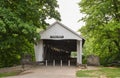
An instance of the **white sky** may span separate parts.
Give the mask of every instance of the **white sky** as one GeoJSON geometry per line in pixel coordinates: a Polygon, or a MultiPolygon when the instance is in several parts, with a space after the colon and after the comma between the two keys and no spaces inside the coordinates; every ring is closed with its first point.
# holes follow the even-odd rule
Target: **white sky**
{"type": "MultiPolygon", "coordinates": [[[[83,22],[79,22],[77,21],[83,17],[83,14],[80,13],[80,9],[78,5],[78,2],[80,2],[80,0],[57,0],[59,5],[59,7],[58,11],[60,12],[61,18],[61,23],[62,23],[66,26],[67,26],[71,29],[75,31],[79,31],[77,30],[81,28],[82,25],[83,27],[84,23],[83,22]]],[[[49,20],[47,21],[51,24],[55,22],[55,20],[49,20]]]]}

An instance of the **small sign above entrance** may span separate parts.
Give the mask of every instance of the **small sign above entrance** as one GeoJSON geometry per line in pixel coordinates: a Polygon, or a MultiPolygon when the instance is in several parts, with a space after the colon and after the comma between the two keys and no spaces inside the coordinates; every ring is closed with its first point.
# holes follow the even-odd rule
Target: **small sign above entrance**
{"type": "Polygon", "coordinates": [[[54,35],[52,36],[49,37],[51,38],[64,38],[64,36],[54,35]]]}

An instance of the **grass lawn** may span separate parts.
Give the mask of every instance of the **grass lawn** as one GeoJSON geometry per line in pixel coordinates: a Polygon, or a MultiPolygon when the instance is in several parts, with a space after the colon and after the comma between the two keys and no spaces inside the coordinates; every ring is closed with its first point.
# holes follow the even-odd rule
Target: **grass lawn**
{"type": "Polygon", "coordinates": [[[10,72],[4,73],[0,73],[0,78],[9,76],[13,76],[17,75],[22,71],[17,71],[15,72],[10,72]]]}
{"type": "Polygon", "coordinates": [[[77,71],[76,75],[78,76],[76,77],[96,77],[100,78],[100,76],[106,76],[108,78],[120,78],[120,68],[116,68],[104,67],[99,68],[101,69],[95,70],[81,70],[77,71]]]}

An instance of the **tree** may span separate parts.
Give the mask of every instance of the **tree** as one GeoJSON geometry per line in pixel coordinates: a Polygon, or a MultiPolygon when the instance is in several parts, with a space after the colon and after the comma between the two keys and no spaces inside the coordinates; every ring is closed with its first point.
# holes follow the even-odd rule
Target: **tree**
{"type": "Polygon", "coordinates": [[[20,61],[20,57],[21,57],[23,53],[27,52],[31,53],[29,52],[33,51],[33,43],[35,43],[34,38],[36,38],[38,40],[40,38],[38,32],[36,32],[38,28],[42,28],[45,29],[45,27],[49,24],[44,20],[53,18],[59,20],[60,20],[60,15],[56,8],[58,8],[58,5],[56,0],[0,0],[0,67],[6,66],[10,66],[14,64],[15,63],[19,63],[16,61],[20,61]]]}
{"type": "Polygon", "coordinates": [[[85,52],[88,52],[85,54],[95,54],[100,56],[102,61],[102,64],[105,64],[110,63],[116,60],[120,60],[120,4],[119,6],[120,2],[119,0],[89,0],[90,1],[85,0],[81,0],[81,2],[79,4],[80,8],[81,7],[80,11],[87,15],[82,19],[85,23],[85,27],[84,25],[80,30],[85,37],[86,37],[85,52]]]}

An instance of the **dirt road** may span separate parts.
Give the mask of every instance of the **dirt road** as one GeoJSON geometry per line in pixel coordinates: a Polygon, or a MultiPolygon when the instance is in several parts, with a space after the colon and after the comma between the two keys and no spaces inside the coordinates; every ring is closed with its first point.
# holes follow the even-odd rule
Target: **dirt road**
{"type": "Polygon", "coordinates": [[[62,67],[58,66],[54,66],[56,67],[51,66],[45,67],[46,66],[42,66],[40,67],[36,67],[31,69],[24,72],[19,75],[15,76],[7,77],[5,78],[76,78],[75,73],[77,70],[78,69],[74,66],[69,66],[71,67],[65,66],[62,67]]]}

